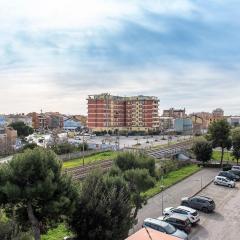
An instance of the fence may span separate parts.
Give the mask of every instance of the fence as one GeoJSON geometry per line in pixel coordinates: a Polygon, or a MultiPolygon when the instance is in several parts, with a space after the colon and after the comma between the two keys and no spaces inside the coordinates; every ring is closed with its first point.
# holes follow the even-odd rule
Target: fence
{"type": "Polygon", "coordinates": [[[60,155],[57,156],[63,161],[67,161],[70,160],[87,156],[92,155],[98,153],[108,151],[113,149],[111,148],[103,148],[105,149],[93,150],[89,150],[82,152],[84,151],[71,153],[60,155]]]}

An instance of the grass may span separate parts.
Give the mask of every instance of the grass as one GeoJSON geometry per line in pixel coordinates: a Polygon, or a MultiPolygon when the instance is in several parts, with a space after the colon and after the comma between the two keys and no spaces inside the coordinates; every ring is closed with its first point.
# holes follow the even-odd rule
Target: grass
{"type": "Polygon", "coordinates": [[[68,230],[67,229],[64,224],[59,224],[57,228],[52,229],[47,232],[47,234],[41,236],[41,239],[44,240],[64,240],[62,239],[66,236],[70,236],[73,234],[68,230]]]}
{"type": "MultiPolygon", "coordinates": [[[[98,161],[105,160],[109,160],[115,158],[117,156],[118,152],[108,151],[104,152],[99,153],[84,157],[84,161],[86,165],[87,164],[98,161]]],[[[80,166],[83,164],[83,158],[79,158],[71,160],[63,162],[63,168],[70,168],[80,166]]]]}
{"type": "MultiPolygon", "coordinates": [[[[164,188],[165,188],[169,187],[191,175],[196,172],[200,170],[201,168],[196,165],[192,164],[187,166],[186,166],[174,171],[172,171],[165,176],[163,182],[164,188]]],[[[150,189],[142,194],[148,198],[150,198],[157,194],[161,192],[161,188],[162,182],[163,181],[159,180],[154,187],[150,189]]]]}
{"type": "MultiPolygon", "coordinates": [[[[223,160],[226,161],[236,161],[232,155],[231,156],[231,152],[224,152],[223,160]]],[[[214,150],[212,155],[212,159],[218,161],[222,160],[221,159],[221,151],[218,151],[214,150]]]]}

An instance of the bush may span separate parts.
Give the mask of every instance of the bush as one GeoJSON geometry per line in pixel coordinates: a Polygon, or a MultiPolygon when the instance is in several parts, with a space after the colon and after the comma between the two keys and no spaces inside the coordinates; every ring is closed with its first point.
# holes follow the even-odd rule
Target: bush
{"type": "Polygon", "coordinates": [[[136,168],[143,169],[148,169],[149,172],[152,177],[156,176],[155,175],[155,160],[147,155],[142,153],[125,152],[119,154],[114,161],[114,164],[123,171],[129,170],[132,169],[138,169],[136,168]]]}

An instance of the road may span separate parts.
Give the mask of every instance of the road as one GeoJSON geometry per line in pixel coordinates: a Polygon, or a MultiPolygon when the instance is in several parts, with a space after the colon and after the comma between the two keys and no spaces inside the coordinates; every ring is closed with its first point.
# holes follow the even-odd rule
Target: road
{"type": "Polygon", "coordinates": [[[148,200],[148,203],[139,211],[138,216],[138,223],[133,229],[130,233],[135,232],[140,229],[145,218],[149,217],[156,218],[162,215],[162,193],[163,195],[163,208],[174,206],[178,206],[182,197],[194,195],[197,191],[201,189],[201,185],[204,186],[208,183],[217,175],[218,169],[203,169],[184,180],[171,187],[167,189],[161,193],[148,200]],[[200,182],[202,178],[202,183],[200,182]]]}
{"type": "Polygon", "coordinates": [[[201,222],[193,229],[189,239],[194,240],[236,240],[240,239],[239,233],[240,227],[239,225],[240,221],[240,209],[239,205],[240,201],[240,183],[237,183],[236,189],[231,189],[226,187],[218,186],[212,184],[202,191],[200,195],[205,195],[213,198],[216,204],[216,209],[214,213],[208,214],[200,213],[201,222]]]}

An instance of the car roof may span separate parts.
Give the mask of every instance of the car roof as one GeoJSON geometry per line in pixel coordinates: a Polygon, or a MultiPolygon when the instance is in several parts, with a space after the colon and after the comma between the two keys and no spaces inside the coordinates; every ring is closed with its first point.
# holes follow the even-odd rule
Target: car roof
{"type": "Polygon", "coordinates": [[[212,199],[206,196],[196,195],[198,196],[194,196],[194,198],[197,198],[209,201],[212,201],[212,199]]]}
{"type": "Polygon", "coordinates": [[[184,221],[188,219],[188,217],[184,215],[176,213],[174,213],[169,216],[164,217],[167,219],[168,218],[173,218],[178,219],[184,221]]]}
{"type": "Polygon", "coordinates": [[[191,213],[196,212],[196,210],[185,206],[178,206],[177,209],[181,209],[187,211],[191,213]]]}
{"type": "Polygon", "coordinates": [[[147,222],[155,224],[160,226],[164,228],[169,225],[168,224],[168,223],[165,222],[161,220],[152,218],[148,218],[144,220],[144,223],[147,222]]]}

